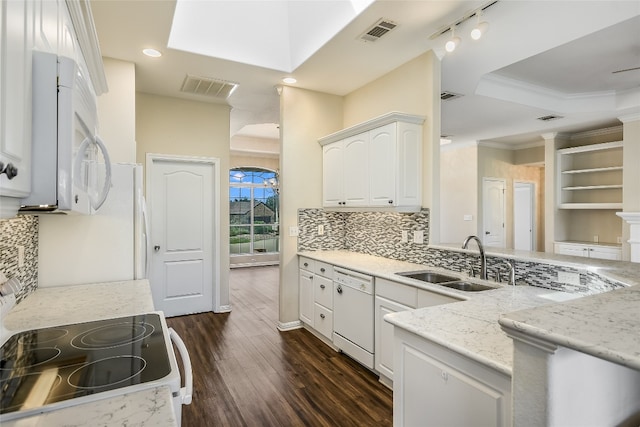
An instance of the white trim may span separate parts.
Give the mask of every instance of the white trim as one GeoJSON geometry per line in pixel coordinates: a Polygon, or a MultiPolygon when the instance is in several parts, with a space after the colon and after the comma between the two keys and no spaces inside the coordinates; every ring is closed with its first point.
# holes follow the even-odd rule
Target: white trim
{"type": "MultiPolygon", "coordinates": [[[[220,203],[217,202],[221,193],[221,160],[218,158],[194,156],[173,155],[153,153],[147,153],[145,160],[145,194],[147,197],[147,202],[151,205],[149,188],[152,180],[151,175],[151,169],[150,165],[155,161],[179,161],[187,163],[201,163],[210,164],[214,167],[213,176],[213,186],[214,194],[213,213],[214,217],[212,245],[213,243],[213,277],[214,281],[213,286],[213,311],[217,313],[226,312],[231,310],[230,305],[221,305],[221,274],[220,270],[221,250],[221,230],[220,203]]],[[[154,212],[149,212],[150,219],[154,212]]]]}
{"type": "Polygon", "coordinates": [[[485,247],[497,247],[487,245],[485,240],[486,232],[485,226],[486,222],[485,211],[485,205],[486,201],[485,196],[485,186],[486,182],[490,181],[501,182],[503,186],[503,198],[502,202],[503,204],[502,208],[503,222],[503,230],[501,244],[500,248],[506,248],[506,223],[507,219],[506,214],[506,197],[507,183],[506,179],[502,178],[487,177],[483,177],[482,180],[482,239],[481,237],[482,242],[485,247]]]}
{"type": "Polygon", "coordinates": [[[295,321],[289,322],[282,322],[278,321],[277,324],[277,329],[280,331],[284,332],[302,328],[303,327],[303,323],[299,320],[295,321]]]}
{"type": "Polygon", "coordinates": [[[280,154],[279,152],[262,151],[256,150],[248,150],[230,149],[230,156],[245,156],[249,157],[270,158],[275,158],[275,159],[279,158],[280,154]]]}
{"type": "Polygon", "coordinates": [[[619,120],[625,124],[631,122],[632,122],[640,120],[640,113],[636,113],[636,114],[627,115],[619,117],[618,118],[619,120]]]}
{"type": "MultiPolygon", "coordinates": [[[[570,139],[572,140],[598,136],[608,135],[624,131],[622,125],[617,125],[615,126],[587,131],[576,133],[571,135],[570,139]]],[[[640,119],[640,115],[638,115],[639,120],[640,119]]]]}
{"type": "Polygon", "coordinates": [[[99,96],[104,93],[108,92],[108,87],[106,77],[97,35],[89,1],[87,0],[66,0],[66,3],[79,45],[92,81],[96,95],[99,96]]]}
{"type": "Polygon", "coordinates": [[[380,116],[344,129],[318,139],[318,143],[322,146],[350,137],[357,135],[375,128],[395,122],[402,122],[422,125],[425,120],[424,116],[413,115],[397,112],[391,112],[380,116]]]}

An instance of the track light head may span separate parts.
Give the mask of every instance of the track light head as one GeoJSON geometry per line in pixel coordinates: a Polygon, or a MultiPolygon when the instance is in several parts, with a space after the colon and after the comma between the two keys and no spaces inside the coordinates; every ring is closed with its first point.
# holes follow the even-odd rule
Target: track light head
{"type": "Polygon", "coordinates": [[[471,31],[470,35],[473,40],[479,40],[488,30],[489,24],[486,22],[481,22],[471,31]]]}
{"type": "Polygon", "coordinates": [[[482,9],[476,13],[477,20],[477,24],[476,25],[471,32],[470,35],[473,40],[479,40],[488,30],[489,24],[485,21],[481,22],[482,13],[482,9]]]}
{"type": "Polygon", "coordinates": [[[455,36],[455,28],[451,26],[451,30],[452,36],[445,44],[445,50],[450,53],[454,51],[461,42],[461,41],[460,37],[455,36]]]}

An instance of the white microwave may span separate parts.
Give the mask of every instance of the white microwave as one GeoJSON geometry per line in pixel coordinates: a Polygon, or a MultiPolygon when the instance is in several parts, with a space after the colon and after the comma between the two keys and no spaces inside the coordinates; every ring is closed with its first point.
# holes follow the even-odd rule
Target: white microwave
{"type": "Polygon", "coordinates": [[[94,214],[106,199],[110,186],[110,172],[111,166],[105,145],[97,135],[97,103],[95,94],[85,72],[73,59],[46,52],[33,52],[32,120],[32,190],[29,196],[22,200],[20,212],[25,213],[67,213],[94,214]]]}

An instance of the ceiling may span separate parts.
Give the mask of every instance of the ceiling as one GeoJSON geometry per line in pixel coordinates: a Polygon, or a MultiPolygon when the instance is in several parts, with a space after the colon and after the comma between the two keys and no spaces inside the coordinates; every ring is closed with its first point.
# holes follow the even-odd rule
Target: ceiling
{"type": "MultiPolygon", "coordinates": [[[[294,75],[298,81],[294,86],[339,95],[345,95],[432,48],[442,60],[442,90],[464,95],[442,103],[441,133],[456,142],[491,141],[522,146],[540,141],[540,135],[549,132],[586,130],[618,123],[618,117],[640,113],[640,70],[612,73],[616,71],[640,67],[640,2],[607,0],[597,1],[501,0],[486,9],[482,18],[490,24],[489,31],[477,42],[467,36],[476,21],[475,16],[459,24],[455,32],[463,41],[454,53],[444,55],[443,46],[451,32],[435,38],[429,37],[492,2],[447,0],[375,1],[307,59],[290,73],[230,60],[209,57],[167,47],[176,4],[175,0],[155,1],[90,0],[102,55],[135,63],[137,91],[206,102],[225,102],[232,106],[231,133],[236,136],[246,126],[248,136],[278,139],[278,127],[264,124],[279,122],[279,100],[275,88],[285,75],[294,75]],[[187,74],[239,83],[238,88],[225,100],[184,93],[180,89],[187,74]],[[381,18],[393,21],[399,26],[375,42],[362,42],[358,37],[381,18]],[[140,52],[149,46],[163,51],[161,58],[148,58],[140,52]],[[536,118],[555,114],[564,118],[546,122],[536,118]]],[[[264,0],[242,0],[244,17],[214,16],[207,20],[214,27],[217,21],[236,22],[247,19],[256,4],[264,4],[264,0]]],[[[233,46],[234,38],[222,39],[218,35],[212,42],[233,46]]],[[[315,31],[311,25],[297,25],[296,31],[315,31]]],[[[294,0],[298,6],[315,1],[294,0]]],[[[270,33],[262,31],[259,37],[268,38],[270,33]]]]}

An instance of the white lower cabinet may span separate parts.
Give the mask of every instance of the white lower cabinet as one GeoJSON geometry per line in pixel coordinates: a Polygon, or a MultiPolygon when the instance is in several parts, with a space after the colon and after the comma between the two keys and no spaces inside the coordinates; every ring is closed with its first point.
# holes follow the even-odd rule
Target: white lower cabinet
{"type": "Polygon", "coordinates": [[[455,302],[460,300],[451,297],[380,278],[376,278],[375,287],[376,291],[375,306],[375,368],[380,375],[380,382],[392,388],[394,375],[393,369],[394,363],[394,352],[393,348],[394,338],[394,327],[383,319],[388,314],[419,308],[455,302]]]}
{"type": "Polygon", "coordinates": [[[394,426],[419,426],[423,425],[444,426],[453,426],[502,427],[511,425],[511,377],[402,329],[396,327],[395,332],[394,359],[396,371],[394,375],[394,426]]]}
{"type": "Polygon", "coordinates": [[[554,245],[554,252],[557,254],[609,260],[622,260],[622,251],[620,247],[605,245],[580,243],[560,242],[556,242],[554,245]]]}
{"type": "Polygon", "coordinates": [[[299,257],[299,317],[301,321],[316,331],[330,340],[333,332],[333,284],[332,280],[333,270],[333,266],[322,262],[313,260],[305,257],[299,257]]]}

